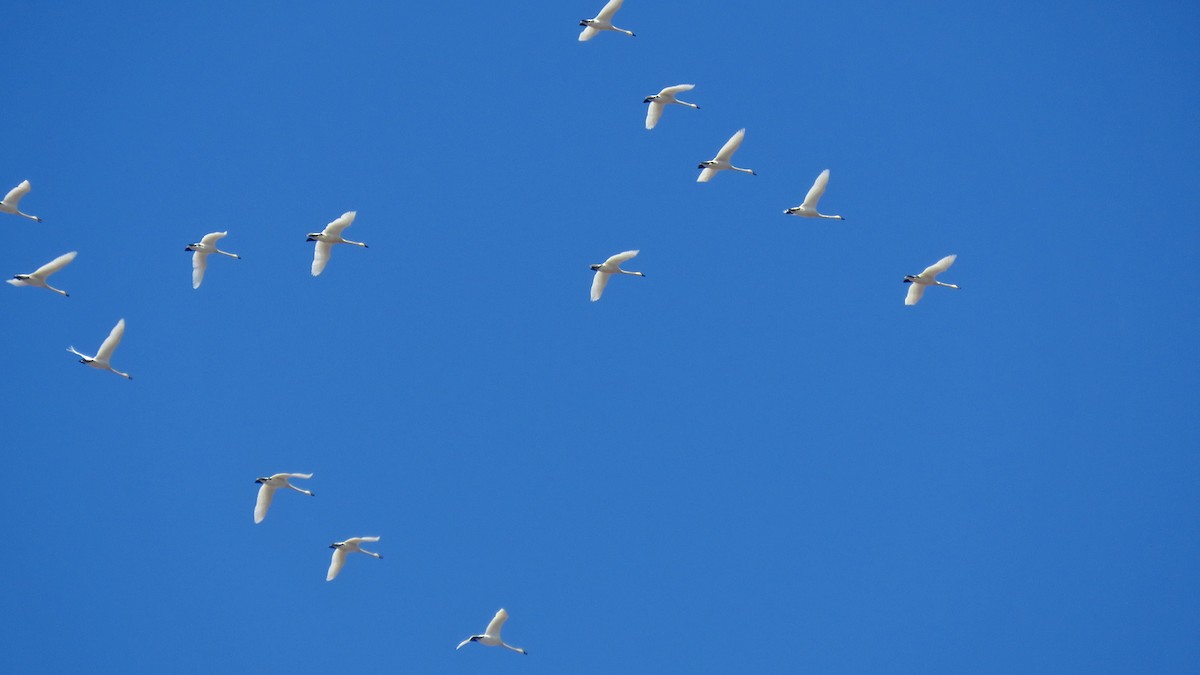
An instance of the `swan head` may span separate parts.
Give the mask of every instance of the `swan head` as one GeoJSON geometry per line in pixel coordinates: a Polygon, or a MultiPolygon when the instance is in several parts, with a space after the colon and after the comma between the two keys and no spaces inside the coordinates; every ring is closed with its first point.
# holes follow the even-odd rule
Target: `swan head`
{"type": "Polygon", "coordinates": [[[589,266],[592,271],[598,271],[602,268],[602,264],[593,264],[589,266]]]}

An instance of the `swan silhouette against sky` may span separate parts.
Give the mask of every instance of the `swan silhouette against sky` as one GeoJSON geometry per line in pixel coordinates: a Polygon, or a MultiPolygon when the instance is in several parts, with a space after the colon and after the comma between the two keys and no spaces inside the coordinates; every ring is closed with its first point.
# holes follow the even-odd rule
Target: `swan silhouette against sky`
{"type": "Polygon", "coordinates": [[[484,634],[480,635],[473,635],[461,642],[456,648],[456,650],[472,642],[478,642],[487,646],[500,646],[522,654],[529,654],[525,649],[514,647],[503,642],[501,638],[501,630],[508,617],[506,610],[501,608],[496,614],[487,627],[484,634]]]}
{"type": "Polygon", "coordinates": [[[9,284],[16,286],[34,286],[46,288],[69,298],[67,291],[50,286],[46,281],[49,276],[60,270],[76,258],[77,252],[73,251],[58,257],[29,274],[19,274],[8,280],[9,284]]]}
{"type": "Polygon", "coordinates": [[[631,250],[614,255],[608,258],[604,263],[591,265],[590,268],[596,272],[594,276],[591,291],[591,301],[598,301],[601,297],[608,282],[609,278],[612,274],[624,274],[645,277],[644,273],[626,271],[620,268],[620,264],[636,256],[640,252],[636,250],[631,250]]]}
{"type": "Polygon", "coordinates": [[[715,176],[717,171],[730,170],[756,175],[754,171],[750,169],[737,167],[731,164],[731,158],[740,146],[744,138],[745,132],[744,128],[736,132],[723,146],[714,159],[702,162],[697,166],[702,170],[696,182],[707,182],[715,176]]]}
{"type": "Polygon", "coordinates": [[[193,252],[193,289],[199,289],[206,270],[208,254],[215,253],[239,259],[240,255],[219,250],[216,245],[217,240],[227,236],[228,232],[214,232],[206,235],[197,243],[191,244],[184,249],[193,252]]]}
{"type": "Polygon", "coordinates": [[[621,7],[623,0],[610,0],[593,19],[582,19],[579,25],[586,26],[577,39],[582,43],[591,39],[600,31],[607,30],[621,32],[632,37],[636,35],[631,31],[616,27],[612,23],[612,17],[621,7]]]}
{"type": "Polygon", "coordinates": [[[107,370],[131,380],[133,379],[129,374],[117,370],[110,365],[110,360],[122,338],[125,330],[125,320],[121,318],[104,341],[95,357],[86,355],[78,351],[72,346],[67,350],[81,357],[79,362],[101,370],[107,370]]]}
{"type": "Polygon", "coordinates": [[[950,288],[959,289],[959,286],[936,281],[935,277],[949,268],[956,259],[956,255],[951,254],[943,258],[936,263],[928,267],[918,275],[906,275],[902,282],[911,284],[905,300],[905,305],[914,305],[919,302],[927,286],[936,285],[950,288]]]}
{"type": "Polygon", "coordinates": [[[345,239],[341,236],[342,231],[352,224],[356,216],[356,211],[349,211],[328,224],[322,232],[312,233],[307,234],[307,241],[313,241],[317,242],[315,247],[314,258],[311,269],[312,276],[319,276],[325,267],[329,259],[333,244],[340,243],[355,245],[367,248],[367,244],[345,239]]]}

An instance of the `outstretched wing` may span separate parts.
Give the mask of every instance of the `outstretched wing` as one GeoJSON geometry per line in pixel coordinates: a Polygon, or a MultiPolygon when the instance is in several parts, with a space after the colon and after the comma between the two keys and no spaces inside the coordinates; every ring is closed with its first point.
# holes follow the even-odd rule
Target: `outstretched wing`
{"type": "Polygon", "coordinates": [[[664,88],[658,95],[669,95],[673,96],[679,93],[692,90],[695,85],[693,84],[682,84],[664,88]]]}
{"type": "Polygon", "coordinates": [[[328,224],[323,231],[324,234],[334,236],[340,236],[341,232],[352,224],[356,216],[356,211],[351,211],[345,213],[341,216],[328,224]]]}
{"type": "Polygon", "coordinates": [[[925,289],[925,285],[916,283],[911,283],[905,300],[905,305],[913,305],[917,304],[923,295],[925,289]]]}
{"type": "Polygon", "coordinates": [[[331,242],[317,241],[315,246],[314,257],[311,269],[312,276],[319,276],[325,267],[330,257],[332,246],[331,242]]]}
{"type": "Polygon", "coordinates": [[[602,9],[595,18],[596,20],[610,21],[615,14],[623,4],[623,0],[610,0],[602,9]]]}
{"type": "Polygon", "coordinates": [[[606,267],[611,266],[618,266],[622,263],[635,257],[640,251],[638,250],[633,250],[627,251],[612,256],[607,259],[604,264],[606,267]]]}
{"type": "Polygon", "coordinates": [[[608,282],[610,274],[602,271],[597,271],[593,279],[591,290],[591,301],[598,301],[601,297],[608,282]]]}
{"type": "Polygon", "coordinates": [[[336,548],[333,553],[330,566],[327,573],[327,581],[330,581],[336,578],[344,565],[347,553],[341,548],[336,548]]]}
{"type": "Polygon", "coordinates": [[[738,131],[729,139],[716,156],[716,160],[721,161],[729,162],[734,154],[740,146],[745,134],[745,128],[738,131]]]}
{"type": "Polygon", "coordinates": [[[265,517],[272,502],[275,488],[263,482],[258,493],[256,505],[254,513],[254,522],[257,524],[262,522],[265,517]]]}
{"type": "Polygon", "coordinates": [[[73,251],[58,257],[46,264],[36,270],[32,275],[38,277],[44,280],[51,275],[60,270],[75,259],[77,252],[73,251]]]}
{"type": "Polygon", "coordinates": [[[920,276],[927,279],[932,280],[939,274],[947,270],[953,263],[956,259],[956,255],[952,254],[943,258],[936,263],[928,267],[922,272],[920,276]]]}
{"type": "Polygon", "coordinates": [[[653,129],[656,125],[662,114],[664,106],[656,101],[649,102],[645,124],[645,128],[649,130],[653,129]]]}
{"type": "Polygon", "coordinates": [[[827,187],[830,171],[826,168],[817,178],[807,194],[802,205],[804,207],[815,210],[819,201],[827,187]]]}
{"type": "MultiPolygon", "coordinates": [[[[456,648],[456,650],[472,642],[472,638],[467,638],[459,644],[456,648]]],[[[471,636],[474,637],[476,636],[471,636]]]]}
{"type": "Polygon", "coordinates": [[[599,31],[591,26],[586,26],[579,36],[577,41],[584,42],[591,40],[599,31]]]}
{"type": "Polygon", "coordinates": [[[31,183],[27,180],[25,180],[8,192],[3,201],[5,203],[15,208],[19,202],[31,189],[31,183]]]}
{"type": "Polygon", "coordinates": [[[217,241],[223,237],[227,236],[228,232],[214,232],[206,235],[201,239],[201,243],[206,246],[215,247],[217,241]]]}
{"type": "Polygon", "coordinates": [[[706,168],[702,170],[697,179],[697,182],[702,182],[700,183],[708,182],[717,174],[717,170],[710,168],[706,168]]]}
{"type": "Polygon", "coordinates": [[[102,344],[94,360],[105,363],[109,362],[111,358],[122,338],[125,330],[125,322],[123,318],[117,323],[102,344]]]}
{"type": "Polygon", "coordinates": [[[297,473],[284,474],[290,478],[307,479],[311,479],[313,475],[312,473],[307,474],[297,473]]]}
{"type": "Polygon", "coordinates": [[[193,258],[192,262],[193,266],[193,289],[199,289],[206,271],[207,253],[198,250],[193,252],[193,258]]]}
{"type": "Polygon", "coordinates": [[[499,638],[502,627],[507,619],[508,617],[506,610],[501,608],[488,625],[485,632],[490,637],[499,638]]]}

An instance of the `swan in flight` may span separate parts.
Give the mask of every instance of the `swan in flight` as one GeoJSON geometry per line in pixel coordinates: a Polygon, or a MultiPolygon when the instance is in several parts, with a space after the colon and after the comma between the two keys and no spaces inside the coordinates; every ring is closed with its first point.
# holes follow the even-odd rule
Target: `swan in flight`
{"type": "Polygon", "coordinates": [[[473,635],[459,644],[455,649],[460,649],[464,646],[472,642],[479,642],[484,645],[489,646],[501,646],[521,654],[529,653],[524,649],[511,646],[505,643],[501,639],[501,629],[508,617],[506,610],[501,608],[496,614],[487,627],[484,634],[480,635],[473,635]]]}
{"type": "Polygon", "coordinates": [[[49,276],[60,270],[75,259],[77,252],[73,251],[60,256],[39,268],[31,274],[19,274],[6,281],[15,286],[36,286],[45,288],[58,293],[66,297],[70,297],[66,291],[50,286],[46,281],[49,276]]]}
{"type": "Polygon", "coordinates": [[[362,549],[360,545],[363,542],[376,542],[380,540],[379,536],[372,537],[354,537],[341,542],[335,542],[329,547],[335,549],[327,575],[327,581],[331,581],[337,577],[345,562],[347,554],[356,551],[382,559],[382,555],[362,549]]]}
{"type": "Polygon", "coordinates": [[[356,216],[356,210],[345,213],[341,216],[327,225],[322,232],[307,234],[307,241],[317,241],[311,270],[312,276],[320,275],[329,259],[333,244],[339,243],[350,244],[368,248],[367,244],[342,238],[341,232],[352,224],[356,216]]]}
{"type": "Polygon", "coordinates": [[[715,176],[717,171],[724,170],[733,170],[753,175],[757,175],[753,170],[734,166],[729,162],[741,144],[745,134],[744,128],[736,132],[725,144],[714,159],[702,162],[697,166],[702,170],[696,182],[707,182],[715,176]]]}
{"type": "Polygon", "coordinates": [[[586,42],[603,30],[608,30],[621,32],[631,36],[635,36],[634,32],[616,27],[611,22],[612,18],[622,5],[623,0],[609,0],[595,18],[581,20],[579,25],[585,27],[578,37],[579,42],[586,42]]]}
{"type": "Polygon", "coordinates": [[[936,281],[935,277],[949,268],[956,259],[956,255],[948,255],[924,270],[918,275],[906,275],[902,283],[911,283],[905,301],[905,305],[916,305],[921,298],[927,286],[936,285],[950,288],[959,289],[959,286],[936,281]]]}
{"type": "Polygon", "coordinates": [[[261,484],[258,494],[254,515],[255,524],[262,523],[272,502],[275,490],[282,487],[287,487],[310,496],[314,496],[313,492],[305,490],[290,484],[289,479],[293,478],[300,479],[311,479],[313,474],[289,473],[279,473],[256,479],[255,483],[261,484]]]}
{"type": "Polygon", "coordinates": [[[661,116],[665,105],[674,103],[698,109],[701,107],[696,104],[682,101],[676,98],[676,94],[692,90],[695,84],[682,84],[664,88],[657,94],[646,97],[643,102],[649,104],[645,125],[646,130],[654,129],[661,116]]]}
{"type": "Polygon", "coordinates": [[[193,270],[193,288],[198,290],[204,277],[207,264],[207,258],[209,254],[216,253],[231,257],[240,260],[240,255],[219,250],[216,245],[217,240],[227,236],[228,232],[215,232],[205,235],[199,243],[190,244],[184,250],[194,252],[192,260],[193,270]]]}
{"type": "Polygon", "coordinates": [[[591,289],[591,301],[595,302],[600,299],[609,279],[612,274],[624,274],[645,277],[642,272],[633,272],[622,270],[620,264],[636,256],[640,250],[632,250],[613,255],[601,264],[594,264],[589,267],[596,272],[591,289]]]}
{"type": "Polygon", "coordinates": [[[0,212],[13,214],[29,218],[38,222],[42,222],[41,218],[36,216],[24,213],[18,210],[19,201],[32,189],[29,180],[25,180],[6,194],[4,200],[0,202],[0,212]]]}
{"type": "Polygon", "coordinates": [[[117,323],[102,344],[98,352],[94,357],[83,354],[76,350],[73,346],[68,348],[69,351],[81,357],[80,362],[101,370],[107,370],[132,380],[129,374],[115,370],[109,363],[114,352],[122,339],[125,328],[125,322],[123,318],[117,323]]]}
{"type": "Polygon", "coordinates": [[[825,169],[817,178],[807,194],[802,204],[785,210],[784,214],[808,217],[845,220],[842,215],[830,215],[820,214],[817,210],[818,203],[827,187],[830,173],[829,169],[825,169]]]}

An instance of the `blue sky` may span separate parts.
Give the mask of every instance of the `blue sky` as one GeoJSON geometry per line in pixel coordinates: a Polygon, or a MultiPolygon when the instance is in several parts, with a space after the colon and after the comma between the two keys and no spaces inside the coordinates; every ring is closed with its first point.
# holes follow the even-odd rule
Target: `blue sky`
{"type": "Polygon", "coordinates": [[[80,256],[54,279],[72,296],[4,286],[6,374],[0,479],[5,662],[19,672],[318,672],[342,667],[416,673],[1183,672],[1200,662],[1197,385],[1200,138],[1200,10],[1192,3],[657,3],[629,0],[616,17],[639,37],[607,33],[579,45],[577,23],[603,5],[592,1],[492,8],[468,3],[30,3],[8,9],[3,47],[5,145],[0,190],[32,180],[22,207],[45,223],[1,215],[0,273],[25,273],[71,249],[80,256]],[[372,248],[337,247],[322,277],[310,277],[310,233],[350,209],[359,216],[346,235],[372,248]],[[282,492],[263,525],[251,521],[258,475],[313,471],[314,498],[282,492]],[[645,279],[615,277],[599,303],[589,303],[590,264],[633,247],[645,279]],[[94,351],[119,317],[129,326],[113,361],[133,382],[78,365],[65,347],[94,351]],[[188,244],[219,229],[242,260],[212,259],[202,289],[191,289],[188,244]],[[960,257],[942,278],[964,290],[931,289],[917,307],[905,307],[903,278],[953,252],[960,257]],[[696,167],[740,127],[748,132],[735,161],[760,175],[725,174],[698,186],[696,167]],[[643,130],[644,96],[685,81],[701,111],[672,106],[652,133],[643,130]],[[324,581],[332,541],[377,534],[383,561],[353,555],[337,581],[324,581]],[[846,222],[786,218],[823,168],[833,173],[821,206],[846,222]],[[511,614],[503,637],[531,655],[456,643],[481,629],[500,606],[511,614]]]}

